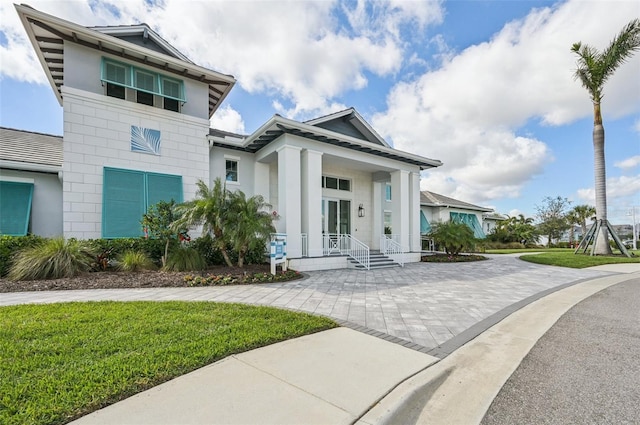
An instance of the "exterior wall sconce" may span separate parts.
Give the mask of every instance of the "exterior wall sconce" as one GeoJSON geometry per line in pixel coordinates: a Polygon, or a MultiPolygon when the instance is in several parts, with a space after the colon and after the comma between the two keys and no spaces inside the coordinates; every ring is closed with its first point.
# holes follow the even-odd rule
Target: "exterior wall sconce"
{"type": "Polygon", "coordinates": [[[359,204],[358,211],[358,217],[365,217],[365,210],[363,206],[363,204],[359,204]]]}

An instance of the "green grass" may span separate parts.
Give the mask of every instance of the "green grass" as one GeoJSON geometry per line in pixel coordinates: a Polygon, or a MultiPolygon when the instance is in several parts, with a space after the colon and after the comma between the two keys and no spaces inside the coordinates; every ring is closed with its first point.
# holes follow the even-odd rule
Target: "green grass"
{"type": "Polygon", "coordinates": [[[574,254],[572,249],[567,252],[545,252],[541,254],[531,255],[524,255],[519,258],[523,260],[534,263],[541,264],[558,266],[576,268],[583,268],[607,264],[626,263],[640,263],[637,251],[635,251],[637,257],[607,256],[591,256],[587,254],[574,254]]]}
{"type": "Polygon", "coordinates": [[[539,252],[573,252],[573,249],[567,248],[528,248],[524,249],[487,249],[484,253],[491,254],[510,254],[516,253],[539,252]]]}
{"type": "Polygon", "coordinates": [[[62,424],[163,382],[230,355],[295,337],[335,327],[335,322],[325,318],[267,307],[201,302],[93,302],[0,307],[0,424],[62,424]]]}

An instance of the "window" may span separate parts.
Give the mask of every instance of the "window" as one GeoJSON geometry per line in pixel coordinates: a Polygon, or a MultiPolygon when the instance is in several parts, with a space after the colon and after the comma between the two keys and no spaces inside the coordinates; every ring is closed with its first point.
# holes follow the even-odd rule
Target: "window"
{"type": "Polygon", "coordinates": [[[392,233],[392,213],[389,211],[384,211],[383,222],[384,230],[384,234],[387,235],[391,235],[392,233]]]}
{"type": "Polygon", "coordinates": [[[30,183],[7,181],[0,181],[0,235],[21,236],[27,235],[28,230],[34,184],[30,183]]]}
{"type": "Polygon", "coordinates": [[[133,89],[135,93],[135,102],[152,106],[156,105],[170,111],[179,112],[181,103],[186,102],[184,91],[184,84],[181,80],[170,78],[158,73],[108,59],[102,58],[102,74],[101,79],[106,85],[106,92],[107,96],[126,99],[126,89],[133,89]],[[159,96],[163,100],[155,102],[155,96],[159,96]]]}
{"type": "Polygon", "coordinates": [[[142,235],[142,230],[140,222],[143,214],[147,211],[149,206],[154,205],[160,201],[168,201],[172,199],[178,202],[182,202],[182,177],[180,176],[120,169],[106,168],[105,166],[103,180],[103,203],[102,234],[103,238],[137,237],[142,235]]]}
{"type": "Polygon", "coordinates": [[[322,186],[323,188],[339,190],[346,191],[351,191],[351,180],[347,179],[342,179],[334,177],[322,176],[322,186]]]}
{"type": "Polygon", "coordinates": [[[385,187],[385,200],[387,201],[391,201],[392,199],[392,195],[391,186],[388,182],[385,187]]]}
{"type": "Polygon", "coordinates": [[[228,160],[227,158],[226,163],[226,169],[225,180],[228,182],[238,182],[238,161],[236,160],[228,160]]]}
{"type": "Polygon", "coordinates": [[[424,235],[430,233],[432,229],[430,224],[425,215],[423,211],[421,209],[420,214],[420,233],[424,235]]]}

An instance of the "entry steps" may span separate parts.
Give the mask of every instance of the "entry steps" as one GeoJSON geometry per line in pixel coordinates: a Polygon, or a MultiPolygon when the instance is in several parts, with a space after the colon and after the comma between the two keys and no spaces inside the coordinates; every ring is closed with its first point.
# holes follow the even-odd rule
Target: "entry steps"
{"type": "MultiPolygon", "coordinates": [[[[383,268],[398,267],[401,265],[378,251],[370,251],[370,270],[383,268]]],[[[350,268],[360,269],[364,269],[364,266],[352,258],[349,258],[349,262],[350,268]]]]}

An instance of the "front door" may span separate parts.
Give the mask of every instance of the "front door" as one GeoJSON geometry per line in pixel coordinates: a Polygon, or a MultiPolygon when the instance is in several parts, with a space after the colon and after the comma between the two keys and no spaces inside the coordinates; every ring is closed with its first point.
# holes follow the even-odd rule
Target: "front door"
{"type": "Polygon", "coordinates": [[[324,198],[322,202],[322,226],[323,234],[351,234],[351,200],[346,200],[328,199],[324,198]]]}
{"type": "Polygon", "coordinates": [[[341,235],[350,234],[350,225],[351,201],[347,200],[331,199],[326,198],[322,200],[322,220],[323,242],[323,247],[325,255],[335,254],[340,253],[343,243],[341,235]]]}

